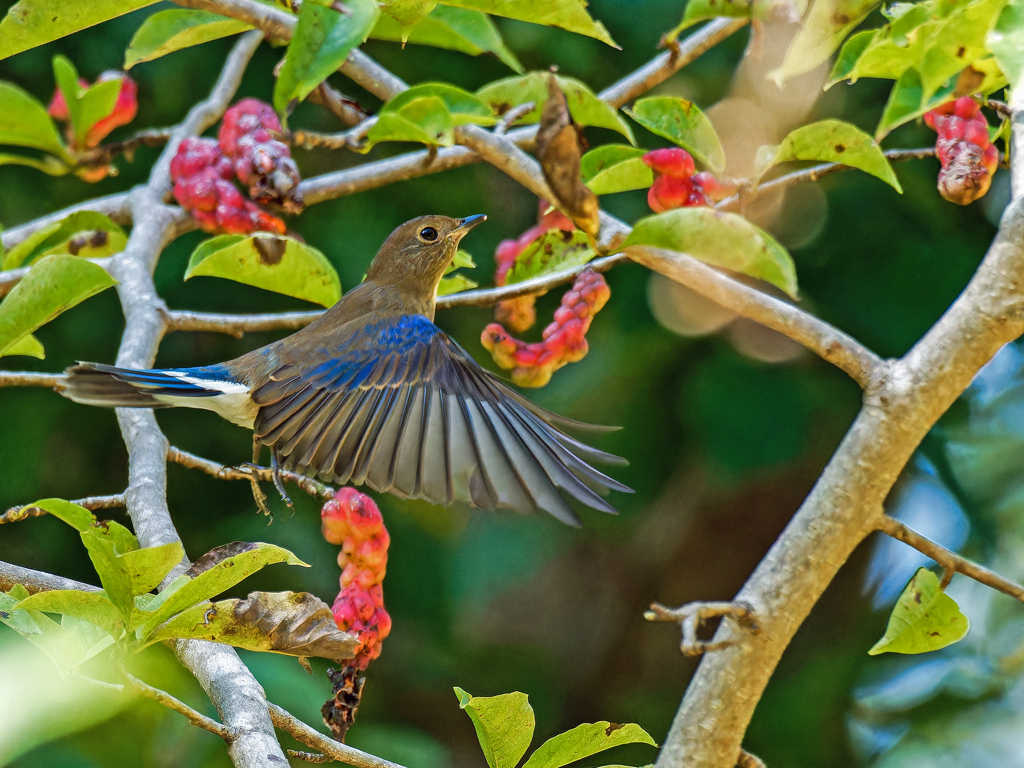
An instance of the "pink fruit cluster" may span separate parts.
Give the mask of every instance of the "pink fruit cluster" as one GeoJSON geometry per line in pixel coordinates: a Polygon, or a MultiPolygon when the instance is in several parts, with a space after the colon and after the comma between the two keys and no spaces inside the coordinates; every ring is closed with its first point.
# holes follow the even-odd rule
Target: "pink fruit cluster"
{"type": "Polygon", "coordinates": [[[304,207],[299,189],[300,175],[287,145],[272,137],[282,132],[281,123],[270,105],[253,98],[246,98],[235,104],[225,113],[218,136],[220,148],[230,160],[239,181],[248,188],[250,199],[262,204],[274,203],[281,205],[287,213],[300,213],[304,207]]]}
{"type": "Polygon", "coordinates": [[[944,199],[962,205],[967,205],[985,195],[990,186],[992,175],[996,170],[999,160],[998,150],[990,141],[987,121],[978,104],[971,96],[965,96],[945,104],[925,114],[923,122],[938,133],[936,152],[942,166],[938,178],[938,189],[944,199]]]}
{"type": "MultiPolygon", "coordinates": [[[[525,231],[518,238],[504,240],[499,243],[495,253],[496,270],[495,275],[495,284],[499,286],[505,285],[508,273],[518,257],[528,246],[551,230],[558,229],[568,232],[576,230],[573,222],[556,209],[551,208],[547,201],[539,200],[538,223],[525,231]]],[[[500,302],[495,311],[496,319],[516,333],[524,333],[536,323],[535,296],[525,296],[500,302]]]]}
{"type": "Polygon", "coordinates": [[[264,211],[243,196],[236,186],[230,181],[234,170],[231,161],[222,151],[214,139],[188,137],[182,141],[170,166],[174,197],[181,206],[189,211],[203,230],[210,233],[247,234],[257,231],[264,231],[285,234],[286,226],[282,220],[264,211]]]}
{"type": "Polygon", "coordinates": [[[698,206],[712,206],[714,201],[722,199],[734,190],[729,185],[723,184],[712,173],[705,171],[696,174],[693,157],[685,150],[680,148],[665,148],[651,151],[643,155],[642,160],[655,172],[655,179],[648,192],[648,203],[652,210],[658,213],[675,208],[698,206]]]}
{"type": "MultiPolygon", "coordinates": [[[[121,86],[115,103],[110,113],[90,127],[84,139],[84,146],[78,147],[73,129],[69,124],[66,131],[67,141],[73,150],[82,150],[95,148],[111,132],[116,128],[131,122],[135,118],[137,111],[137,85],[126,73],[118,71],[105,71],[99,76],[96,83],[105,82],[112,80],[120,80],[121,86]]],[[[48,114],[56,120],[70,123],[70,113],[63,93],[57,87],[48,108],[48,114]]],[[[79,79],[79,85],[84,89],[90,87],[86,79],[79,79]]]]}
{"type": "Polygon", "coordinates": [[[331,608],[339,628],[355,635],[360,644],[349,666],[363,671],[369,663],[380,655],[382,642],[391,631],[391,618],[385,609],[381,583],[386,573],[387,553],[390,539],[378,507],[372,499],[352,488],[339,489],[322,507],[322,531],[326,541],[342,546],[337,562],[343,571],[340,580],[341,590],[331,608]]]}
{"type": "Polygon", "coordinates": [[[554,314],[554,320],[543,332],[541,342],[529,343],[514,338],[498,323],[489,324],[482,333],[481,341],[501,369],[510,370],[512,381],[520,386],[539,387],[548,383],[554,371],[571,362],[577,362],[587,354],[588,344],[585,337],[594,315],[604,306],[610,296],[610,289],[601,275],[589,269],[579,275],[571,289],[563,296],[559,307],[554,314]]]}

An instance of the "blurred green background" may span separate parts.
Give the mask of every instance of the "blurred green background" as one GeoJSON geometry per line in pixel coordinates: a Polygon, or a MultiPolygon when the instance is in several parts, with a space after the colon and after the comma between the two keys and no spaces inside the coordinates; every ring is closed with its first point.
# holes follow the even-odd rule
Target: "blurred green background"
{"type": "MultiPolygon", "coordinates": [[[[678,653],[678,628],[643,621],[642,611],[654,600],[670,605],[732,597],[802,501],[859,408],[860,390],[839,371],[753,324],[729,319],[635,265],[608,274],[613,298],[591,327],[589,357],[558,372],[549,387],[528,393],[537,403],[574,418],[624,427],[598,444],[632,462],[614,474],[637,492],[614,497],[620,516],[585,514],[582,531],[553,521],[379,499],[393,540],[384,593],[395,627],[372,666],[350,744],[416,768],[482,765],[472,725],[457,704],[452,685],[482,696],[524,690],[537,712],[539,740],[586,721],[638,722],[661,741],[696,663],[678,653]]],[[[930,763],[905,745],[930,744],[927,730],[951,739],[940,719],[991,706],[1007,707],[1016,672],[982,641],[990,683],[950,688],[950,673],[865,655],[884,629],[888,607],[914,568],[909,550],[874,553],[871,544],[858,550],[800,631],[758,708],[745,745],[774,768],[832,766],[883,761],[893,765],[987,765],[962,758],[969,733],[930,763]],[[914,700],[892,703],[898,672],[929,681],[914,700]],[[865,569],[876,592],[875,607],[865,593],[865,569]]],[[[805,305],[886,357],[904,353],[962,290],[990,242],[1007,193],[1002,171],[987,200],[965,209],[943,202],[935,191],[936,160],[899,165],[904,196],[863,173],[836,174],[753,213],[793,249],[805,305]]],[[[288,223],[335,264],[346,288],[357,284],[377,247],[394,226],[416,215],[488,213],[490,219],[464,243],[478,263],[474,278],[490,283],[495,245],[533,224],[537,200],[492,167],[479,164],[314,206],[288,223]]],[[[0,389],[0,509],[44,498],[120,493],[126,483],[126,455],[112,412],[73,404],[46,390],[0,389]]],[[[239,587],[308,590],[330,602],[337,591],[336,549],[320,537],[317,505],[294,490],[294,515],[277,502],[274,524],[257,515],[249,488],[171,465],[168,490],[171,511],[191,558],[230,540],[262,540],[288,547],[314,566],[310,570],[273,566],[239,587]]],[[[951,531],[968,540],[982,559],[995,552],[1021,463],[1020,418],[989,417],[995,426],[978,438],[969,404],[960,404],[931,438],[901,487],[930,482],[955,510],[951,531]],[[979,439],[1008,465],[983,498],[966,491],[949,446],[979,439]]],[[[679,21],[682,4],[663,0],[593,0],[590,12],[605,23],[623,50],[557,30],[497,19],[505,39],[529,70],[552,65],[600,90],[650,59],[663,32],[679,21]]],[[[222,742],[150,701],[140,701],[97,726],[41,746],[14,763],[19,766],[228,766],[222,742]]],[[[176,122],[213,85],[231,41],[218,41],[133,68],[141,101],[136,122],[112,136],[176,122]]],[[[47,102],[53,91],[50,58],[63,52],[88,79],[120,65],[127,42],[144,18],[164,3],[0,62],[0,76],[47,102]]],[[[142,149],[118,176],[94,185],[11,166],[0,167],[0,221],[7,228],[86,198],[129,188],[143,180],[158,150],[142,149]]],[[[107,291],[39,330],[48,359],[7,358],[3,367],[56,371],[77,360],[113,362],[123,325],[115,294],[107,291]]],[[[300,308],[294,300],[216,279],[181,280],[189,254],[204,235],[194,232],[167,248],[156,273],[158,289],[172,308],[250,312],[300,308]]],[[[0,559],[86,581],[97,580],[76,535],[56,519],[40,518],[0,528],[0,559]]],[[[496,59],[373,41],[364,50],[409,82],[448,81],[468,89],[513,74],[496,59]]],[[[273,700],[314,725],[331,688],[320,663],[311,677],[286,656],[243,654],[273,700]]],[[[172,444],[222,463],[249,459],[250,434],[205,413],[177,411],[158,415],[172,444]]],[[[749,35],[745,29],[657,89],[689,97],[705,108],[744,89],[732,77],[749,35]]],[[[202,365],[233,357],[275,337],[176,333],[164,340],[157,365],[202,365]]],[[[804,88],[809,115],[842,117],[871,131],[886,97],[887,83],[865,81],[832,89],[813,107],[818,88],[804,88]]],[[[140,674],[213,715],[205,696],[162,647],[140,659],[140,674]]],[[[437,322],[484,364],[491,365],[478,339],[491,310],[463,309],[441,312],[437,322]]],[[[269,99],[280,50],[261,46],[239,93],[269,99]]],[[[352,153],[297,151],[306,178],[368,160],[352,153]]],[[[643,191],[605,198],[607,209],[631,222],[648,212],[643,191]]],[[[317,130],[339,130],[335,119],[315,105],[301,105],[291,124],[317,130]]],[[[896,131],[885,146],[923,146],[935,135],[913,123],[896,131]]],[[[648,764],[655,751],[637,746],[588,761],[648,764]]],[[[0,658],[24,658],[23,642],[0,626],[0,658]]],[[[372,109],[379,103],[337,74],[331,82],[372,109]]],[[[745,109],[772,111],[786,100],[763,95],[744,101],[745,109]]],[[[539,301],[540,329],[558,301],[557,292],[539,301]]],[[[994,391],[1015,393],[1013,363],[994,391]]],[[[51,709],[41,733],[70,726],[51,709]]],[[[28,695],[0,678],[0,697],[28,695]]],[[[756,130],[739,122],[731,128],[736,142],[756,130]]],[[[383,144],[368,159],[410,149],[383,144]]],[[[615,141],[614,135],[590,131],[591,144],[615,141]]],[[[644,147],[662,146],[661,140],[636,130],[644,147]]],[[[56,709],[91,706],[75,695],[56,709]]],[[[1009,597],[988,598],[1006,614],[1009,597]]],[[[972,638],[984,640],[985,627],[976,621],[972,638]]]]}

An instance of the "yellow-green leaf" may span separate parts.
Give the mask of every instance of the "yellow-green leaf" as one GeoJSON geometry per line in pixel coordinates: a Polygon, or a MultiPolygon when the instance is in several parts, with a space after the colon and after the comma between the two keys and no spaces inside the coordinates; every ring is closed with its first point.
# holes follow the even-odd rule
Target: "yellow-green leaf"
{"type": "Polygon", "coordinates": [[[46,257],[36,263],[25,277],[0,304],[0,354],[4,354],[9,347],[71,307],[116,283],[103,268],[89,261],[69,256],[55,255],[46,257]]]}
{"type": "Polygon", "coordinates": [[[937,650],[960,641],[968,634],[970,626],[968,618],[961,612],[956,602],[941,590],[939,579],[933,572],[925,568],[920,568],[902,592],[892,612],[884,635],[868,652],[871,656],[887,652],[907,654],[916,654],[937,650]]]}
{"type": "Polygon", "coordinates": [[[11,346],[4,352],[0,356],[13,356],[17,355],[34,357],[38,359],[45,359],[45,351],[43,346],[34,335],[30,334],[23,337],[11,346]]]}
{"type": "Polygon", "coordinates": [[[719,139],[711,123],[699,108],[691,102],[678,97],[652,97],[636,101],[632,110],[626,110],[628,115],[651,132],[663,137],[688,150],[695,160],[714,171],[719,172],[725,167],[725,155],[719,139]]]}
{"type": "Polygon", "coordinates": [[[531,742],[535,726],[535,716],[526,694],[519,692],[514,692],[492,697],[475,697],[457,686],[454,690],[459,700],[460,708],[465,709],[472,721],[489,768],[515,768],[531,742]]]}
{"type": "Polygon", "coordinates": [[[491,125],[496,121],[488,105],[475,95],[454,86],[442,83],[425,83],[413,87],[396,96],[386,103],[378,115],[377,121],[367,135],[367,147],[382,141],[409,141],[441,146],[451,146],[454,142],[454,127],[466,124],[491,125]]]}
{"type": "Polygon", "coordinates": [[[653,184],[653,171],[641,160],[646,151],[639,148],[622,145],[603,145],[592,150],[583,155],[580,160],[581,178],[585,185],[598,195],[610,194],[625,191],[648,188],[653,184]]]}
{"type": "Polygon", "coordinates": [[[534,751],[522,768],[559,768],[616,746],[636,743],[657,746],[649,734],[637,724],[617,724],[603,721],[601,722],[583,724],[551,738],[534,751]]]}
{"type": "Polygon", "coordinates": [[[258,233],[253,235],[224,235],[215,237],[200,244],[191,255],[184,279],[200,276],[220,277],[330,307],[341,297],[340,279],[335,269],[320,251],[295,239],[266,233],[258,233]]]}
{"type": "Polygon", "coordinates": [[[1024,74],[1024,0],[1010,0],[1001,12],[995,25],[987,35],[987,47],[993,53],[1008,81],[1011,89],[1018,87],[1024,74]]]}
{"type": "Polygon", "coordinates": [[[593,259],[596,254],[586,233],[580,230],[566,231],[558,228],[548,231],[525,248],[516,258],[506,277],[505,285],[510,285],[540,276],[583,265],[593,259]]]}
{"type": "Polygon", "coordinates": [[[737,214],[718,212],[706,207],[688,207],[673,210],[642,219],[636,223],[632,232],[621,245],[622,250],[634,245],[647,245],[681,252],[706,263],[724,268],[770,282],[792,296],[796,296],[797,286],[795,266],[787,250],[768,234],[737,214]]]}
{"type": "Polygon", "coordinates": [[[587,4],[586,0],[442,0],[445,5],[476,10],[495,15],[548,26],[553,26],[600,40],[614,47],[618,47],[603,24],[593,19],[586,11],[587,4]]]}
{"type": "Polygon", "coordinates": [[[127,243],[127,237],[123,229],[103,214],[91,211],[80,211],[72,214],[39,230],[11,249],[4,255],[3,268],[10,269],[32,264],[46,256],[60,254],[93,258],[105,256],[120,252],[127,243]]]}
{"type": "Polygon", "coordinates": [[[125,52],[124,69],[128,70],[136,64],[156,59],[173,52],[249,30],[251,26],[243,22],[206,11],[189,9],[170,9],[153,14],[146,19],[133,36],[125,52]]]}
{"type": "MultiPolygon", "coordinates": [[[[0,81],[0,144],[26,147],[40,150],[70,163],[70,156],[54,124],[43,105],[26,92],[14,85],[0,81]]],[[[0,24],[0,39],[2,39],[2,24],[0,24]]]]}
{"type": "Polygon", "coordinates": [[[888,160],[872,137],[849,123],[833,119],[821,121],[796,129],[787,136],[780,145],[761,148],[758,154],[758,165],[761,175],[774,165],[795,160],[835,162],[859,169],[880,179],[902,194],[902,189],[888,160]]]}
{"type": "Polygon", "coordinates": [[[799,31],[788,48],[783,64],[768,75],[780,84],[792,77],[809,72],[827,60],[836,50],[850,32],[879,4],[880,0],[813,0],[813,4],[799,31]]]}

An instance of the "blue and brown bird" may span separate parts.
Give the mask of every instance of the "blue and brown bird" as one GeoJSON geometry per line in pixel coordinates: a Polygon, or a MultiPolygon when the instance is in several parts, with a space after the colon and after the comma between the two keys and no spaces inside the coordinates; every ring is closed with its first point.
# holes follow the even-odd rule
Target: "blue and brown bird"
{"type": "Polygon", "coordinates": [[[76,402],[111,407],[189,407],[211,410],[234,423],[254,430],[255,443],[269,446],[274,466],[340,484],[367,485],[376,491],[447,505],[459,500],[486,509],[497,507],[528,513],[542,509],[572,526],[580,522],[564,495],[602,512],[616,512],[602,497],[612,490],[630,492],[629,488],[593,468],[588,462],[625,463],[622,459],[588,446],[565,433],[562,428],[602,429],[560,417],[533,404],[479,365],[459,345],[433,323],[437,288],[464,235],[487,217],[480,215],[459,219],[436,215],[414,218],[391,233],[371,263],[364,281],[307,327],[286,338],[219,365],[179,369],[135,370],[85,362],[69,368],[60,392],[76,402]]]}

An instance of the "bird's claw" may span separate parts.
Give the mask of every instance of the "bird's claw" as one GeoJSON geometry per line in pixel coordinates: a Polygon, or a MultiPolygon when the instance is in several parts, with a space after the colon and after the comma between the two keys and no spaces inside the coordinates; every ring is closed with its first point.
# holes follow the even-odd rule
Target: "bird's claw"
{"type": "Polygon", "coordinates": [[[737,626],[755,635],[759,630],[757,619],[752,606],[744,602],[696,602],[687,604],[676,609],[671,609],[654,602],[643,616],[650,621],[666,621],[680,624],[682,629],[681,653],[688,656],[694,656],[723,649],[739,642],[740,638],[735,636],[716,641],[707,642],[697,638],[697,633],[707,619],[723,617],[732,618],[737,626]]]}
{"type": "Polygon", "coordinates": [[[281,474],[281,469],[276,451],[271,449],[271,472],[273,481],[276,488],[280,494],[282,499],[290,509],[294,507],[293,503],[285,490],[281,474]]]}

